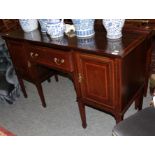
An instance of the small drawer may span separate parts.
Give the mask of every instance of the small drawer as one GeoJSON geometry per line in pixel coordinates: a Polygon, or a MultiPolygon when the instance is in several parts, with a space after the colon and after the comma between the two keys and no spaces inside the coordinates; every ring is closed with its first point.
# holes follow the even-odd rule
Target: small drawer
{"type": "Polygon", "coordinates": [[[31,60],[36,62],[36,63],[45,65],[49,67],[52,67],[56,69],[58,68],[59,69],[71,72],[73,71],[72,54],[72,52],[70,51],[65,51],[57,49],[50,48],[46,47],[34,46],[32,46],[30,52],[30,58],[31,60]]]}

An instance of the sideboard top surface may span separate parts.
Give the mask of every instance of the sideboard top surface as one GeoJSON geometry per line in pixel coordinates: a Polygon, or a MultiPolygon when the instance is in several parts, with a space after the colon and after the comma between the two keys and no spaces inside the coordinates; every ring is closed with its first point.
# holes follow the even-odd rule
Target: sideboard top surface
{"type": "Polygon", "coordinates": [[[119,39],[115,40],[110,40],[106,38],[106,33],[104,28],[100,26],[101,27],[95,27],[95,34],[93,37],[85,39],[84,38],[80,38],[80,39],[75,36],[69,37],[65,34],[63,38],[57,39],[52,39],[45,33],[41,33],[40,30],[36,30],[32,32],[28,33],[25,33],[21,30],[14,31],[2,34],[3,39],[9,39],[22,40],[30,42],[32,42],[39,45],[52,47],[55,48],[62,48],[68,50],[73,50],[71,49],[83,51],[88,53],[88,52],[99,55],[106,55],[114,57],[123,57],[129,53],[134,47],[138,46],[141,42],[145,40],[146,36],[147,33],[143,33],[138,31],[134,31],[134,28],[131,32],[131,28],[128,32],[128,30],[123,30],[123,37],[119,39]]]}

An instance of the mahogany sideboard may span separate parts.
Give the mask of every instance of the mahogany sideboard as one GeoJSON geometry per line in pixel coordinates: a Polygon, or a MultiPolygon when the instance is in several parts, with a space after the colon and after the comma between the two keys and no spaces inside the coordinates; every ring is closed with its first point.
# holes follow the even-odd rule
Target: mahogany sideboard
{"type": "Polygon", "coordinates": [[[87,128],[86,119],[85,106],[89,106],[102,111],[112,114],[118,122],[122,120],[124,114],[131,104],[135,101],[136,108],[140,109],[142,108],[142,104],[145,86],[147,82],[147,71],[150,64],[147,60],[150,55],[151,41],[151,31],[143,30],[123,30],[123,37],[118,40],[108,40],[106,37],[106,33],[103,27],[96,26],[95,29],[95,33],[94,37],[86,39],[79,39],[75,36],[69,37],[65,35],[64,38],[53,40],[47,35],[42,33],[38,30],[32,32],[27,34],[20,30],[7,33],[2,35],[8,46],[16,70],[17,76],[21,71],[24,80],[29,71],[33,66],[33,77],[39,71],[37,67],[43,66],[60,72],[67,73],[71,76],[77,96],[77,101],[79,108],[83,128],[87,128]],[[16,61],[20,61],[20,65],[16,66],[16,61]]]}

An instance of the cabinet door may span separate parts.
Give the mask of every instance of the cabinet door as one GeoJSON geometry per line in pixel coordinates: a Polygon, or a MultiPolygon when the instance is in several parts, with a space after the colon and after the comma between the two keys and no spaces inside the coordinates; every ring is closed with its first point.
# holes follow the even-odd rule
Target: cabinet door
{"type": "Polygon", "coordinates": [[[12,41],[8,40],[7,43],[7,44],[9,51],[11,57],[15,68],[20,72],[28,72],[28,60],[25,47],[23,43],[22,42],[12,41]]]}
{"type": "Polygon", "coordinates": [[[81,54],[77,55],[78,76],[79,76],[78,80],[80,87],[81,95],[82,99],[88,101],[90,105],[92,102],[93,106],[95,104],[104,108],[105,107],[111,109],[113,109],[114,97],[114,67],[113,60],[109,58],[97,56],[90,55],[84,54],[81,54]]]}

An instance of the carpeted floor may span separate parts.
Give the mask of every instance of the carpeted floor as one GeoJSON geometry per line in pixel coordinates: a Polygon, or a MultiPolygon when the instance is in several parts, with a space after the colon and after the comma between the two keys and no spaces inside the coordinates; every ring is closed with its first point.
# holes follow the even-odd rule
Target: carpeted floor
{"type": "MultiPolygon", "coordinates": [[[[88,107],[86,108],[87,124],[88,125],[86,129],[83,129],[81,125],[81,121],[78,108],[76,101],[76,96],[72,82],[66,77],[59,76],[59,82],[55,82],[54,78],[51,78],[51,84],[46,81],[42,84],[43,86],[45,96],[47,105],[47,108],[42,108],[40,99],[37,93],[37,91],[34,85],[30,83],[25,81],[25,84],[28,95],[28,97],[26,100],[21,93],[20,99],[17,99],[13,105],[5,104],[0,103],[0,125],[6,128],[12,132],[16,135],[23,136],[55,136],[53,135],[68,136],[73,135],[77,136],[81,135],[82,136],[90,135],[91,136],[99,136],[97,135],[106,136],[111,136],[112,132],[112,128],[114,127],[115,123],[114,118],[110,115],[100,111],[88,107]]],[[[136,112],[133,105],[132,105],[126,113],[125,118],[131,115],[136,112]]],[[[149,106],[149,102],[152,98],[148,95],[144,100],[145,103],[143,107],[149,106]]]]}

